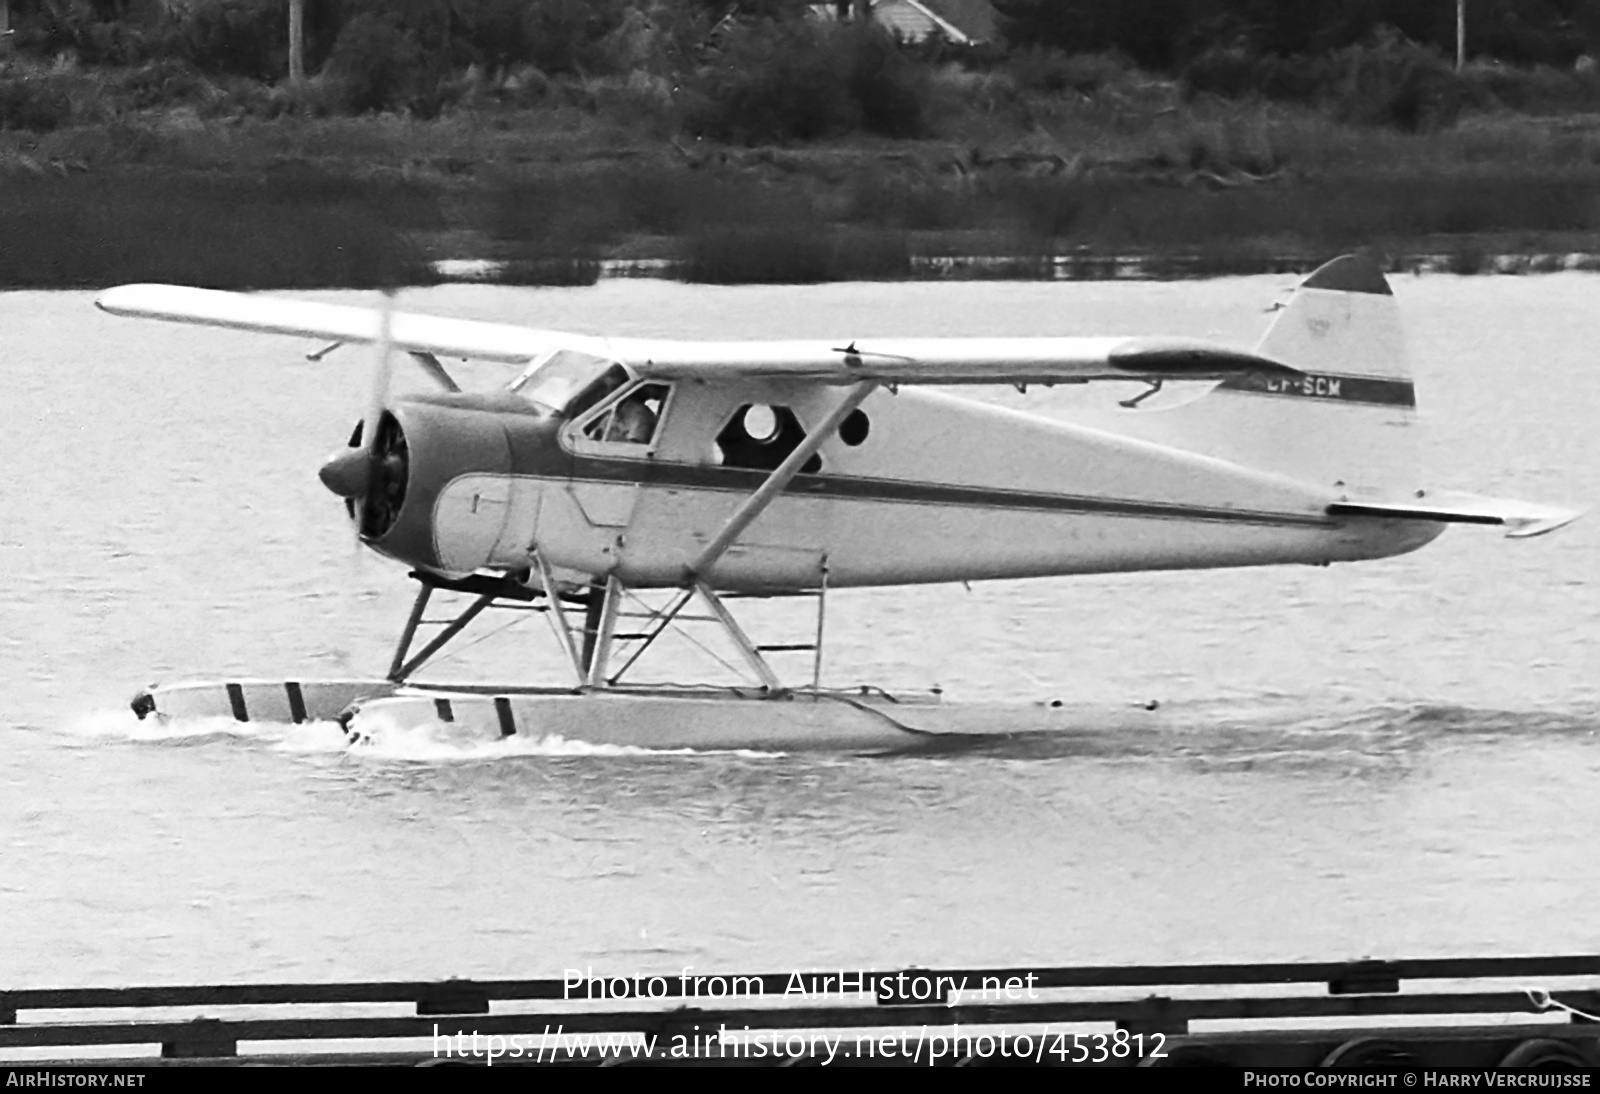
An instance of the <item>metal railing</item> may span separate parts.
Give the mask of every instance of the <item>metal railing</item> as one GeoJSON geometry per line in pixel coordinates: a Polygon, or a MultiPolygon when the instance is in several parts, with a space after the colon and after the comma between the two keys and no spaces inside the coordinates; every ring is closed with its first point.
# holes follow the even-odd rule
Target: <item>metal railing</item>
{"type": "Polygon", "coordinates": [[[1005,1029],[1019,1036],[1095,1037],[1096,1026],[1141,1039],[1139,1053],[1091,1061],[1039,1053],[1041,1063],[1261,1063],[1275,1060],[1297,1066],[1353,1060],[1351,1045],[1360,1043],[1387,1062],[1493,1066],[1539,1043],[1567,1064],[1600,1064],[1600,955],[1346,962],[795,972],[742,975],[687,974],[624,978],[208,985],[0,990],[0,1050],[61,1048],[60,1060],[73,1059],[92,1046],[160,1046],[162,1058],[236,1058],[241,1041],[272,1051],[274,1042],[342,1042],[337,1051],[424,1062],[438,1058],[440,1039],[521,1038],[539,1045],[538,1062],[575,1059],[572,1036],[634,1033],[652,1049],[637,1062],[666,1058],[672,1039],[735,1031],[746,1040],[782,1031],[893,1031],[966,1030],[966,1051],[949,1062],[978,1062],[970,1037],[1005,1029]],[[137,1012],[173,1008],[249,1008],[249,1014],[154,1018],[137,1012]],[[424,1038],[432,1049],[350,1048],[349,1042],[424,1038]],[[130,1015],[64,1020],[55,1012],[127,1010],[130,1015]],[[1267,986],[1320,986],[1320,992],[1261,992],[1267,986]],[[312,1007],[365,1009],[370,1013],[292,1013],[312,1007]],[[377,1005],[403,1005],[410,1013],[370,1014],[377,1005]],[[1195,1023],[1230,1023],[1235,1029],[1195,1029],[1195,1023]],[[1479,1027],[1460,1023],[1473,1016],[1499,1020],[1479,1027]],[[545,1050],[553,1031],[569,1043],[545,1050]],[[1142,1038],[1164,1050],[1152,1059],[1142,1038]]]}

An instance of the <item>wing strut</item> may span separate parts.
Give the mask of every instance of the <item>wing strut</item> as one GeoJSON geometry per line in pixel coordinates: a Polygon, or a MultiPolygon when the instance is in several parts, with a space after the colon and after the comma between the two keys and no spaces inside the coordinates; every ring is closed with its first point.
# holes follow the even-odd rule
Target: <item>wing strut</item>
{"type": "Polygon", "coordinates": [[[461,389],[433,353],[424,351],[411,351],[410,355],[446,392],[460,392],[461,389]]]}
{"type": "Polygon", "coordinates": [[[855,384],[840,403],[819,423],[753,493],[736,510],[717,534],[686,568],[686,583],[705,584],[701,577],[725,552],[734,541],[765,509],[841,424],[877,386],[877,381],[868,380],[855,384]]]}

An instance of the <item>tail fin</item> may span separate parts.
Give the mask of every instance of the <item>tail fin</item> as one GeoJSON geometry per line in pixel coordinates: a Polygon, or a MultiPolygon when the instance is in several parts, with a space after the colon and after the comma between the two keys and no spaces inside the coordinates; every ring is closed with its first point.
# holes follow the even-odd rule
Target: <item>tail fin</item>
{"type": "Polygon", "coordinates": [[[1258,354],[1291,366],[1306,374],[1297,381],[1246,375],[1226,381],[1204,398],[1160,414],[1172,441],[1236,462],[1356,494],[1397,496],[1419,487],[1414,427],[1415,400],[1396,303],[1379,267],[1364,256],[1344,256],[1319,267],[1296,289],[1255,350],[1258,354]]]}
{"type": "MultiPolygon", "coordinates": [[[[1344,256],[1325,264],[1301,283],[1256,347],[1256,354],[1301,371],[1298,380],[1248,374],[1229,379],[1198,400],[1123,420],[1138,425],[1127,432],[1337,490],[1341,498],[1328,507],[1329,514],[1419,522],[1501,525],[1512,538],[1541,535],[1575,520],[1579,512],[1512,500],[1419,489],[1414,395],[1396,303],[1379,268],[1366,257],[1344,256]]],[[[1410,541],[1407,550],[1421,545],[1425,538],[1410,541]]]]}

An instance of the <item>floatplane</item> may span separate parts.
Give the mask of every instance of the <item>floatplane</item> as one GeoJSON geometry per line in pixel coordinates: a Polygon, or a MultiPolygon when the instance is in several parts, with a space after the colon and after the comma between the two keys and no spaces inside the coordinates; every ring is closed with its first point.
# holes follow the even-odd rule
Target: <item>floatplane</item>
{"type": "MultiPolygon", "coordinates": [[[[846,588],[1114,572],[1361,561],[1417,550],[1452,523],[1499,525],[1513,538],[1551,532],[1578,514],[1536,504],[1431,490],[1417,481],[1414,391],[1395,302],[1380,269],[1364,256],[1344,256],[1302,281],[1253,350],[1173,338],[1101,337],[705,342],[610,338],[187,287],[133,284],[104,291],[97,306],[113,314],[319,339],[375,346],[373,398],[346,445],[321,465],[320,480],[343,501],[361,544],[408,567],[419,588],[385,680],[205,682],[149,688],[133,701],[139,717],[215,716],[286,722],[338,719],[357,740],[384,726],[451,725],[452,730],[652,747],[877,749],[913,746],[941,737],[1083,728],[1084,712],[1058,703],[995,709],[822,686],[827,593],[846,588]],[[543,613],[571,666],[570,681],[536,686],[427,684],[416,674],[487,609],[504,606],[543,613]],[[748,686],[666,688],[631,683],[629,674],[665,631],[693,622],[719,630],[749,674],[748,686]],[[1130,383],[1144,384],[1108,424],[1077,424],[927,390],[926,386],[1130,383]],[[765,646],[746,633],[732,606],[745,598],[809,597],[815,608],[814,642],[765,646]],[[459,358],[503,363],[517,372],[503,388],[463,391],[442,360],[459,358]],[[465,607],[413,653],[430,599],[442,589],[470,596],[465,607]],[[405,354],[438,389],[392,398],[392,358],[405,354]],[[810,652],[810,683],[785,684],[768,656],[778,650],[810,652]]],[[[1156,715],[1132,704],[1117,717],[1132,722],[1156,715]]],[[[1115,727],[1102,708],[1093,724],[1115,727]]]]}

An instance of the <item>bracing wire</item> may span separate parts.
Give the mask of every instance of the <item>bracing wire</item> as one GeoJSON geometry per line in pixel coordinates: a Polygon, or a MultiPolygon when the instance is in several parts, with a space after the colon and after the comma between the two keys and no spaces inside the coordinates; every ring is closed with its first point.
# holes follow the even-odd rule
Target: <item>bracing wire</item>
{"type": "MultiPolygon", "coordinates": [[[[722,657],[687,631],[675,618],[666,626],[739,678],[746,679],[745,672],[722,657]]],[[[625,596],[639,606],[657,615],[661,614],[662,609],[655,608],[643,600],[632,590],[624,587],[625,596]]]]}

